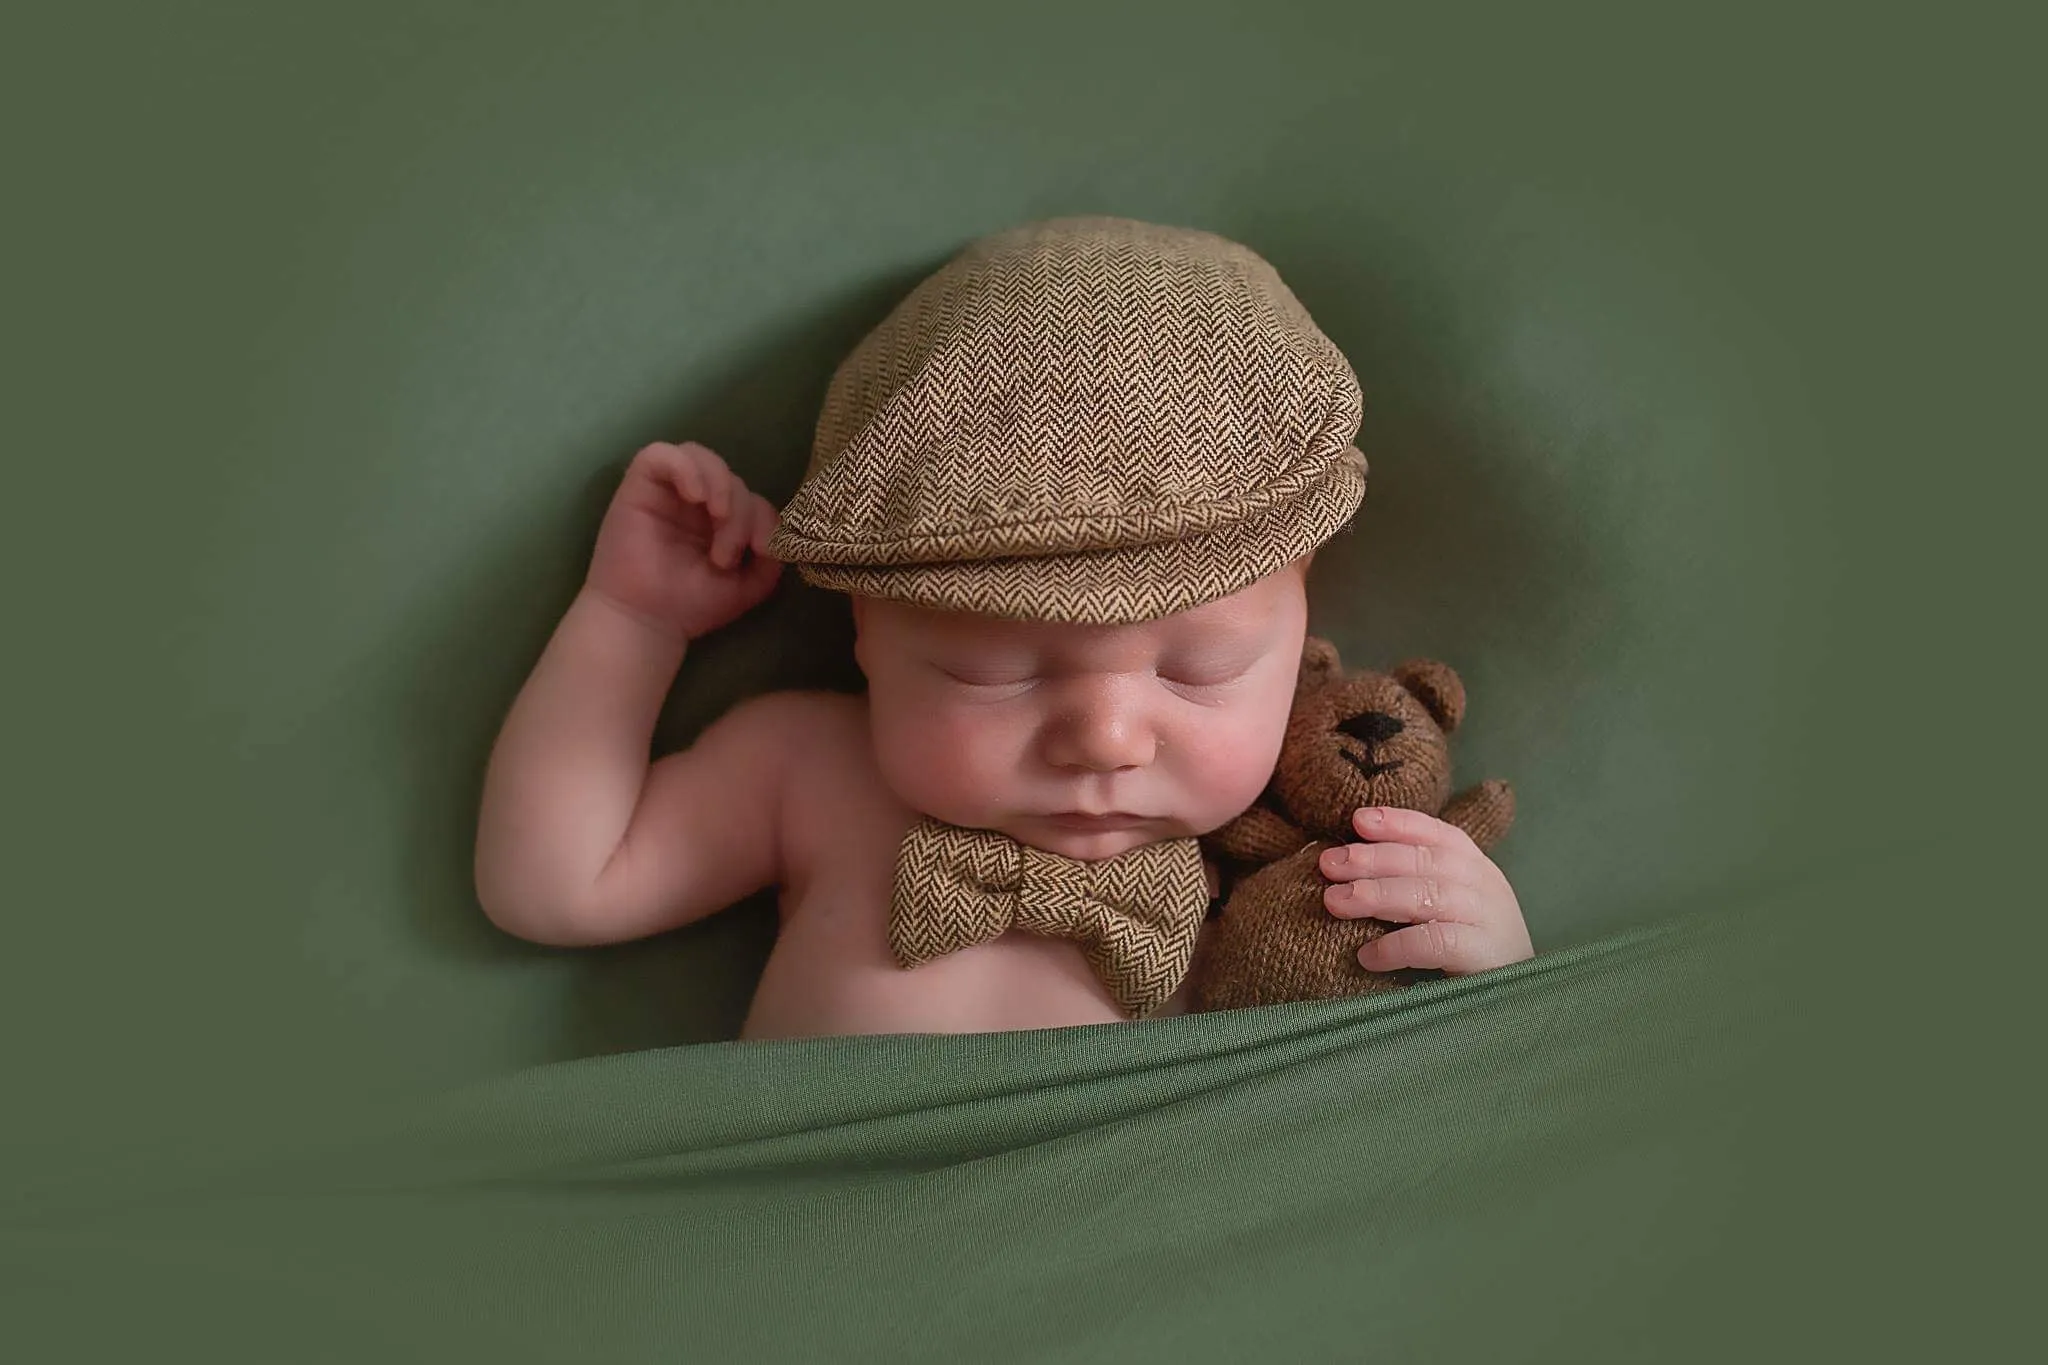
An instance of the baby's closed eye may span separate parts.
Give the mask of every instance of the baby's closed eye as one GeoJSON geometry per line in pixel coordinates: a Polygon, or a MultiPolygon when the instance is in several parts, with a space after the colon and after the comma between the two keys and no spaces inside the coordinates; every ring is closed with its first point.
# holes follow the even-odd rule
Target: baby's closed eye
{"type": "Polygon", "coordinates": [[[1250,673],[1249,667],[1215,669],[1160,669],[1157,674],[1160,681],[1176,686],[1198,688],[1210,688],[1227,686],[1245,679],[1250,673]]]}
{"type": "Polygon", "coordinates": [[[1010,670],[977,670],[969,668],[942,666],[937,671],[954,682],[969,687],[993,688],[1016,687],[1038,681],[1034,675],[1010,670]]]}
{"type": "MultiPolygon", "coordinates": [[[[1249,669],[1229,670],[1171,670],[1155,670],[1153,675],[1160,683],[1177,688],[1203,690],[1223,688],[1242,681],[1249,675],[1249,669]]],[[[1038,675],[1009,672],[979,672],[943,667],[940,672],[952,681],[963,686],[982,689],[1024,688],[1042,681],[1038,675]]]]}
{"type": "Polygon", "coordinates": [[[1155,671],[1160,681],[1174,687],[1200,689],[1224,688],[1251,678],[1259,661],[1257,657],[1246,658],[1240,653],[1233,651],[1191,656],[1163,658],[1155,671]]]}

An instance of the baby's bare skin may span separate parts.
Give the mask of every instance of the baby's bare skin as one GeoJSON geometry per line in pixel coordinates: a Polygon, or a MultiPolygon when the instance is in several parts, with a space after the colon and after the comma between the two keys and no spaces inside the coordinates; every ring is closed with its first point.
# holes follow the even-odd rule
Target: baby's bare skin
{"type": "MultiPolygon", "coordinates": [[[[1250,806],[1270,778],[1285,730],[1306,626],[1305,558],[1226,597],[1156,621],[1106,626],[1006,621],[856,597],[857,656],[870,685],[863,696],[788,691],[750,699],[719,718],[686,750],[649,763],[651,730],[691,642],[749,611],[773,590],[782,567],[765,553],[777,515],[705,447],[658,444],[640,452],[608,510],[587,579],[505,721],[486,776],[476,852],[477,894],[488,917],[512,934],[557,946],[619,942],[685,926],[770,886],[781,892],[781,928],[743,1030],[751,1038],[853,1033],[994,1031],[1116,1022],[1123,1017],[1074,944],[1016,932],[906,971],[889,954],[887,930],[897,850],[919,816],[992,831],[1070,858],[1105,859],[1152,842],[1205,835],[1250,806]]],[[[1409,922],[1371,945],[1375,970],[1404,965],[1475,971],[1529,956],[1527,933],[1505,878],[1456,828],[1415,812],[1358,813],[1363,842],[1326,861],[1330,912],[1409,922]]],[[[1184,1009],[1186,988],[1158,1013],[1184,1009]]]]}
{"type": "MultiPolygon", "coordinates": [[[[786,695],[781,713],[790,734],[801,737],[804,757],[783,797],[780,933],[753,1001],[742,1035],[755,1038],[850,1033],[996,1031],[1117,1022],[1123,1017],[1073,944],[1016,932],[906,971],[896,966],[887,946],[887,924],[898,846],[916,816],[884,783],[875,764],[865,697],[816,693],[786,695]]],[[[1182,1012],[1186,992],[1153,1016],[1182,1012]]]]}

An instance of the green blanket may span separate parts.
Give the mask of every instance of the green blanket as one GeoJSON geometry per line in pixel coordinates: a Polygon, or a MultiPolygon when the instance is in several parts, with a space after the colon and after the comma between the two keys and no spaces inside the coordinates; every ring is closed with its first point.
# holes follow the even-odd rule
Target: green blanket
{"type": "MultiPolygon", "coordinates": [[[[2038,1300],[2040,846],[2034,720],[2040,531],[2039,57],[2021,6],[1254,3],[532,3],[522,0],[121,1],[9,9],[9,220],[0,726],[0,1361],[1309,1360],[2029,1359],[1990,1333],[2038,1300]],[[1313,624],[1361,661],[1445,658],[1472,688],[1459,778],[1508,777],[1525,812],[1502,856],[1543,956],[1513,970],[1392,1000],[1031,1036],[674,1047],[734,1032],[776,922],[766,900],[650,942],[571,954],[511,942],[477,913],[469,867],[479,776],[498,722],[575,587],[620,466],[646,440],[702,438],[778,501],[795,489],[831,368],[912,282],[980,232],[1053,213],[1102,211],[1216,229],[1267,254],[1360,371],[1375,489],[1359,531],[1319,558],[1313,624]]],[[[745,694],[857,683],[843,601],[793,590],[695,650],[659,737],[676,746],[745,694]]]]}
{"type": "MultiPolygon", "coordinates": [[[[1637,1358],[1686,1346],[1742,1346],[1779,1290],[1765,1270],[1787,1223],[1787,1126],[1812,1120],[1773,1083],[1805,1066],[1783,982],[1809,921],[1783,896],[1736,914],[1625,934],[1478,977],[1366,1000],[1037,1033],[697,1045],[547,1066],[466,1090],[420,1114],[132,1194],[46,1192],[18,1209],[4,1272],[30,1322],[51,1313],[72,1343],[104,1333],[207,1344],[208,1359],[362,1360],[456,1354],[498,1360],[1208,1360],[1637,1358]],[[114,1316],[85,1311],[108,1276],[132,1287],[114,1316]],[[1711,1312],[1737,1265],[1749,1308],[1711,1312]]],[[[1798,1280],[1797,1304],[1812,1307],[1812,1278],[1798,1280]]]]}

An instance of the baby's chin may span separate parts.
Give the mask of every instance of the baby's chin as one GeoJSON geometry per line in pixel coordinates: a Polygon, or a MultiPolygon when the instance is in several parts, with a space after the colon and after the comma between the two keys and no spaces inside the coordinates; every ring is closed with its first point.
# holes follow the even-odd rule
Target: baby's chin
{"type": "Polygon", "coordinates": [[[1171,822],[1162,820],[1140,825],[1098,830],[1080,830],[1067,828],[1046,819],[1019,818],[1005,824],[1002,831],[1020,842],[1043,851],[1082,861],[1095,861],[1113,858],[1143,846],[1182,836],[1182,832],[1171,822]]]}

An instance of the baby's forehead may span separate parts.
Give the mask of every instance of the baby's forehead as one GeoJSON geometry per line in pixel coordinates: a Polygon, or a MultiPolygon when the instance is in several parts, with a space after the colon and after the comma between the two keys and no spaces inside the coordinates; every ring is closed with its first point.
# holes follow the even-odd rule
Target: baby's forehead
{"type": "Polygon", "coordinates": [[[1276,630],[1275,614],[1247,609],[1247,604],[1224,601],[1169,616],[1141,622],[1104,624],[1020,620],[972,613],[915,609],[902,613],[904,642],[960,655],[983,654],[1074,661],[1123,659],[1136,656],[1216,654],[1231,653],[1250,657],[1286,643],[1284,630],[1276,630]]]}

